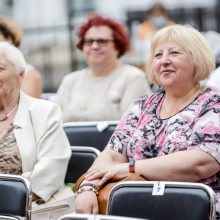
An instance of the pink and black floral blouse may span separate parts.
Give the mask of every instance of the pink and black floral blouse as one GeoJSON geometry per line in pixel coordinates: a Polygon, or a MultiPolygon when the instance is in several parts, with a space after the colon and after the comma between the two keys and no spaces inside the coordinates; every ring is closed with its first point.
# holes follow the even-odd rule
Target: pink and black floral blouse
{"type": "MultiPolygon", "coordinates": [[[[106,149],[112,149],[124,155],[129,159],[139,160],[143,159],[156,157],[169,154],[174,152],[195,149],[205,151],[216,159],[220,164],[220,93],[210,88],[207,88],[195,98],[193,102],[174,115],[166,119],[161,119],[159,115],[162,102],[166,92],[155,93],[150,96],[144,96],[137,99],[129,108],[120,121],[107,146],[106,149]]],[[[209,178],[201,181],[202,182],[214,187],[220,186],[220,176],[219,173],[209,178]]]]}

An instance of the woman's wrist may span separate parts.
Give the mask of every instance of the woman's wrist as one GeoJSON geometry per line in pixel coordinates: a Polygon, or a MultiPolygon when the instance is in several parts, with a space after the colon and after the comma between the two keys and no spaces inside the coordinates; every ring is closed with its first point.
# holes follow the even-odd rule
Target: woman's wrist
{"type": "Polygon", "coordinates": [[[83,192],[89,191],[93,192],[97,195],[98,194],[98,190],[95,184],[90,183],[87,183],[80,185],[79,189],[76,191],[75,196],[77,196],[77,195],[82,193],[83,192]]]}
{"type": "Polygon", "coordinates": [[[129,161],[129,172],[134,173],[135,173],[135,159],[134,161],[133,159],[129,161]]]}
{"type": "Polygon", "coordinates": [[[85,185],[90,185],[98,190],[99,190],[99,189],[98,185],[97,185],[100,180],[101,179],[92,180],[94,181],[89,181],[85,179],[80,183],[80,185],[78,187],[76,191],[81,187],[85,185]]]}
{"type": "Polygon", "coordinates": [[[32,196],[32,201],[36,201],[37,200],[41,198],[37,195],[33,193],[32,196]]]}
{"type": "Polygon", "coordinates": [[[91,187],[98,191],[98,189],[96,185],[92,183],[88,182],[84,183],[79,186],[79,189],[84,187],[87,186],[91,187]]]}

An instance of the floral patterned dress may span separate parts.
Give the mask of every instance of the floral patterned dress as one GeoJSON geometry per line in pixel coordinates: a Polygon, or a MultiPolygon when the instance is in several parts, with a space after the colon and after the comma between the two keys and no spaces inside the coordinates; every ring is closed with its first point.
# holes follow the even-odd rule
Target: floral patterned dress
{"type": "MultiPolygon", "coordinates": [[[[174,115],[166,119],[160,119],[160,110],[165,95],[165,91],[157,93],[150,96],[143,96],[136,100],[129,108],[120,121],[107,146],[106,149],[112,149],[124,155],[129,159],[139,160],[156,157],[169,154],[174,152],[195,149],[204,151],[213,156],[220,164],[220,93],[210,88],[206,88],[203,92],[198,95],[190,104],[174,115]]],[[[200,181],[214,188],[220,186],[220,173],[215,174],[215,175],[200,181]]]]}

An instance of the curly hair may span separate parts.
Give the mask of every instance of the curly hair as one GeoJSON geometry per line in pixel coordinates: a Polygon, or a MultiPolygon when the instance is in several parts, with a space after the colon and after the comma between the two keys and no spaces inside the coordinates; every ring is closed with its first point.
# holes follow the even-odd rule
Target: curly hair
{"type": "Polygon", "coordinates": [[[91,13],[89,16],[87,21],[79,27],[79,29],[77,33],[78,39],[77,48],[81,50],[83,49],[84,39],[84,37],[86,33],[91,27],[96,26],[105,26],[109,27],[112,31],[113,32],[114,44],[116,49],[119,53],[118,52],[118,57],[121,57],[130,47],[130,43],[129,41],[127,28],[122,24],[112,19],[106,18],[102,16],[95,13],[91,13]]]}

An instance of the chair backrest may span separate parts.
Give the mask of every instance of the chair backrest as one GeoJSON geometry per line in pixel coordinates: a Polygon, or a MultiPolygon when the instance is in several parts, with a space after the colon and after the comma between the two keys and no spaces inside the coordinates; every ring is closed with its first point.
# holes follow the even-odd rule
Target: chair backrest
{"type": "Polygon", "coordinates": [[[141,219],[125,217],[117,216],[112,216],[100,215],[84,214],[68,214],[66,215],[65,215],[59,218],[58,220],[141,220],[141,219]]]}
{"type": "Polygon", "coordinates": [[[29,181],[25,178],[21,176],[15,175],[0,174],[0,219],[25,219],[30,220],[31,218],[31,210],[32,198],[31,185],[29,181]]]}
{"type": "Polygon", "coordinates": [[[87,171],[94,161],[98,156],[100,153],[101,152],[97,149],[92,147],[79,146],[81,147],[75,146],[71,146],[72,155],[71,156],[68,166],[65,179],[65,183],[75,183],[78,178],[87,171]]]}
{"type": "Polygon", "coordinates": [[[69,140],[71,146],[87,146],[94,147],[102,151],[107,144],[113,132],[117,125],[118,121],[103,121],[101,122],[72,122],[64,123],[64,130],[69,140]]]}
{"type": "Polygon", "coordinates": [[[137,182],[130,181],[126,182],[122,182],[115,185],[110,193],[108,204],[108,214],[113,215],[133,217],[157,220],[167,219],[172,220],[207,220],[214,219],[215,213],[215,192],[208,186],[203,184],[197,183],[175,182],[165,182],[139,181],[137,182]]]}

